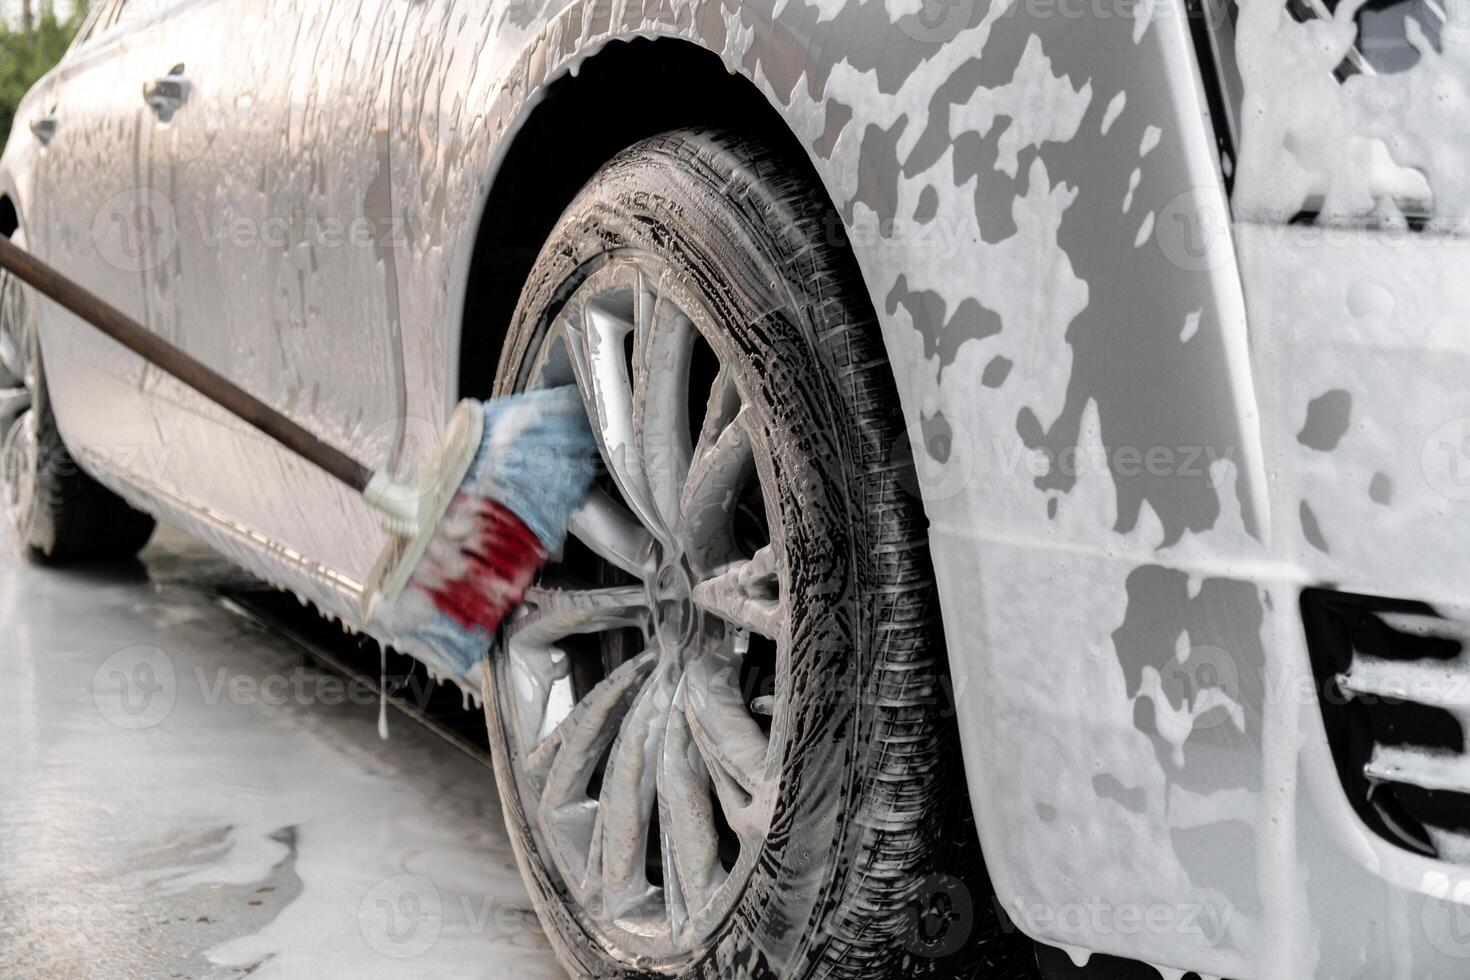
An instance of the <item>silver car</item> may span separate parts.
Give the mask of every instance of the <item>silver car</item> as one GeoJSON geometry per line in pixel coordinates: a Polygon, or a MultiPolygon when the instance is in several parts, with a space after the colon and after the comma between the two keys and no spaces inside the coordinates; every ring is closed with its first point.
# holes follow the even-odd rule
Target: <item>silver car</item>
{"type": "MultiPolygon", "coordinates": [[[[1047,976],[1463,977],[1470,973],[1470,651],[1470,336],[1468,0],[952,0],[97,0],[73,50],[26,98],[0,164],[0,229],[331,441],[408,476],[423,461],[457,398],[577,382],[606,449],[607,473],[490,659],[452,680],[483,696],[506,819],[535,905],[563,962],[576,976],[878,977],[1037,968],[1047,976]]],[[[9,281],[3,285],[4,505],[24,542],[55,561],[131,554],[158,518],[180,525],[349,626],[382,534],[366,510],[324,476],[9,281]]]]}

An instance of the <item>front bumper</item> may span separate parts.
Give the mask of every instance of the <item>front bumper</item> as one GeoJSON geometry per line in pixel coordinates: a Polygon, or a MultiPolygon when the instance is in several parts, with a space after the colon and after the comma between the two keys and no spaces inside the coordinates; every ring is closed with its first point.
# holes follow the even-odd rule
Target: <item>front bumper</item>
{"type": "MultiPolygon", "coordinates": [[[[1002,522],[937,523],[933,536],[969,778],[987,860],[1001,905],[1025,932],[1051,945],[1142,960],[1168,969],[1239,978],[1461,978],[1470,974],[1470,864],[1415,853],[1370,828],[1353,808],[1334,764],[1302,621],[1301,590],[1315,586],[1423,601],[1458,623],[1470,590],[1470,463],[1470,281],[1467,245],[1447,239],[1313,228],[1244,226],[1235,229],[1235,254],[1245,300],[1250,362],[1227,383],[1259,413],[1235,460],[1211,470],[1222,513],[1212,528],[1168,543],[1147,514],[1127,533],[1118,533],[1116,493],[1108,474],[1082,472],[1044,535],[1016,534],[1002,522]],[[1262,492],[1267,505],[1243,520],[1240,502],[1262,492]]],[[[1092,409],[1084,416],[1080,449],[1113,460],[1092,409]]],[[[1190,392],[1159,393],[1161,407],[1190,392]]]]}

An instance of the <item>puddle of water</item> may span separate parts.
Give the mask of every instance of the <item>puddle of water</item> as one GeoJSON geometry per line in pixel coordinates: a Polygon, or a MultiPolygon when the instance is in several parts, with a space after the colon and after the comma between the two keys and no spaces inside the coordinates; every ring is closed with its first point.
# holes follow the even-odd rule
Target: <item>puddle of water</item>
{"type": "Polygon", "coordinates": [[[148,556],[170,585],[149,580],[137,569],[78,576],[0,558],[0,621],[12,624],[11,641],[0,648],[0,741],[8,750],[0,762],[0,974],[18,976],[91,974],[209,977],[330,976],[560,977],[517,874],[488,769],[405,720],[395,725],[391,742],[378,740],[375,696],[310,666],[294,648],[222,611],[187,581],[220,581],[212,558],[155,547],[148,556]]]}

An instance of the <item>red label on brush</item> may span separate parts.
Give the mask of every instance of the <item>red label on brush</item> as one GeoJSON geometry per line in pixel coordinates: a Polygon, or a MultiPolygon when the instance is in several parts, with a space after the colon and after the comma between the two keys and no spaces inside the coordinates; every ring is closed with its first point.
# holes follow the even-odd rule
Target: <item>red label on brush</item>
{"type": "Polygon", "coordinates": [[[458,555],[435,555],[436,576],[416,575],[416,583],[431,599],[437,608],[467,629],[482,627],[493,634],[509,612],[517,606],[548,555],[535,534],[510,511],[498,503],[458,493],[450,511],[457,526],[453,539],[458,555]]]}

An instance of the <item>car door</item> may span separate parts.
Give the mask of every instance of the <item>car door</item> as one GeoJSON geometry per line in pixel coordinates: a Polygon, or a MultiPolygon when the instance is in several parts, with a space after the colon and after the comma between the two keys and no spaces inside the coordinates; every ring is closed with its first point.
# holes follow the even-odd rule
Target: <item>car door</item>
{"type": "MultiPolygon", "coordinates": [[[[38,141],[36,187],[26,209],[23,229],[28,249],[130,314],[143,318],[143,275],[151,254],[167,245],[170,235],[167,205],[148,194],[139,167],[138,138],[142,104],[130,82],[139,70],[138,36],[119,18],[128,0],[99,0],[102,7],[90,16],[85,30],[45,84],[39,116],[26,121],[38,141]]],[[[124,473],[137,482],[154,482],[161,476],[160,457],[164,452],[145,393],[144,362],[54,304],[41,302],[37,306],[41,348],[54,410],[67,445],[97,466],[124,473]]]]}
{"type": "MultiPolygon", "coordinates": [[[[146,272],[144,301],[150,327],[332,442],[376,467],[389,461],[403,444],[404,382],[397,316],[389,176],[382,122],[401,0],[182,0],[149,28],[149,70],[131,84],[150,84],[155,97],[143,126],[147,187],[172,205],[179,241],[146,272]]],[[[287,570],[320,565],[360,581],[381,545],[381,531],[355,495],[170,379],[154,378],[152,395],[170,407],[159,419],[163,438],[171,445],[170,476],[182,494],[295,555],[287,570]]]]}

